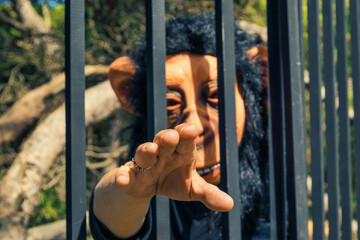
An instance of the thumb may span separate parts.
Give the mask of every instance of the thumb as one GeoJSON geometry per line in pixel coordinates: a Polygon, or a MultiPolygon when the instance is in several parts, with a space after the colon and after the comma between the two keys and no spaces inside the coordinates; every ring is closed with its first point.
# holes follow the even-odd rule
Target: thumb
{"type": "Polygon", "coordinates": [[[222,191],[216,186],[212,184],[207,183],[202,177],[197,174],[196,175],[194,179],[193,184],[192,200],[200,201],[208,208],[215,211],[219,211],[226,212],[230,211],[233,207],[234,203],[233,199],[226,193],[222,191]]]}

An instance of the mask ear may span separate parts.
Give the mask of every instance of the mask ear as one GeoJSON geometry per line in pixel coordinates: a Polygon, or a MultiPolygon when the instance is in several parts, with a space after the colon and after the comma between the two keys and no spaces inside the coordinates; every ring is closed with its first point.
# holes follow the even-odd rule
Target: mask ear
{"type": "Polygon", "coordinates": [[[130,94],[132,87],[131,80],[134,75],[136,71],[136,67],[135,63],[131,59],[131,58],[127,56],[117,58],[110,66],[108,76],[111,84],[121,104],[121,108],[129,112],[133,113],[133,108],[132,110],[131,103],[130,94]]]}
{"type": "Polygon", "coordinates": [[[251,60],[252,60],[260,65],[260,69],[259,69],[261,77],[263,81],[264,88],[267,89],[268,85],[268,50],[267,46],[261,45],[253,47],[251,49],[247,50],[247,54],[251,60]]]}

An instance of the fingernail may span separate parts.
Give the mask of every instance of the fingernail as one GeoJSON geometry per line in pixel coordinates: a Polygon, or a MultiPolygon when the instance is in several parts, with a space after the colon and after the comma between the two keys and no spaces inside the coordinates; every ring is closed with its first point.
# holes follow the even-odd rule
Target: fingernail
{"type": "Polygon", "coordinates": [[[155,143],[148,143],[146,149],[150,152],[155,152],[157,148],[157,144],[155,143]]]}

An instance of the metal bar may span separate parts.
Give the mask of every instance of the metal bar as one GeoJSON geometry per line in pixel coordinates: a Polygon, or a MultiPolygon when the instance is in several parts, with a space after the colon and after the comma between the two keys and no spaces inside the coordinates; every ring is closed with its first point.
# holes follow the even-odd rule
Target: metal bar
{"type": "Polygon", "coordinates": [[[283,59],[282,64],[282,69],[284,84],[285,123],[286,154],[287,172],[287,193],[289,208],[289,239],[308,239],[307,228],[308,215],[307,204],[306,175],[307,175],[305,145],[306,143],[304,111],[305,111],[303,89],[304,89],[302,75],[301,53],[300,52],[301,46],[300,31],[302,22],[299,22],[301,12],[298,10],[299,4],[297,1],[287,0],[286,3],[279,4],[280,10],[282,31],[282,55],[283,59]]]}
{"type": "MultiPolygon", "coordinates": [[[[165,68],[166,45],[165,36],[165,4],[164,0],[150,0],[146,2],[146,29],[147,51],[147,128],[148,140],[151,141],[156,133],[166,128],[167,127],[166,106],[166,91],[165,68]]],[[[153,231],[156,232],[157,239],[170,239],[170,228],[169,199],[163,196],[158,196],[152,200],[153,214],[153,231]]]]}
{"type": "Polygon", "coordinates": [[[335,100],[336,96],[335,89],[335,77],[334,54],[334,46],[333,19],[333,1],[323,1],[323,28],[324,50],[324,74],[325,90],[326,94],[325,99],[326,123],[326,148],[327,170],[329,205],[328,217],[329,221],[329,239],[340,239],[339,214],[339,166],[338,151],[337,134],[336,111],[335,100]]]}
{"type": "MultiPolygon", "coordinates": [[[[305,58],[304,37],[303,16],[303,1],[299,0],[297,8],[298,12],[298,23],[299,29],[298,27],[299,39],[299,49],[298,49],[300,57],[300,79],[301,83],[299,83],[301,88],[299,89],[300,93],[296,93],[301,95],[302,102],[303,110],[300,114],[302,113],[303,114],[303,118],[304,124],[302,129],[303,133],[303,136],[305,136],[305,141],[303,145],[303,150],[305,158],[305,168],[303,173],[305,174],[305,182],[307,178],[308,172],[307,168],[308,169],[306,157],[307,147],[307,131],[306,114],[305,87],[304,73],[305,65],[305,58]]],[[[309,195],[306,195],[306,206],[308,206],[307,202],[307,196],[309,195]]],[[[303,221],[308,221],[308,215],[306,215],[306,220],[303,221]]],[[[307,187],[305,183],[305,191],[307,187]]]]}
{"type": "Polygon", "coordinates": [[[269,107],[269,161],[270,191],[270,195],[271,231],[271,239],[275,239],[282,240],[287,239],[286,232],[286,216],[285,212],[286,200],[285,146],[284,125],[283,88],[281,60],[281,39],[280,16],[278,2],[277,0],[268,0],[267,3],[268,47],[269,90],[268,89],[269,107]]]}
{"type": "MultiPolygon", "coordinates": [[[[350,0],[350,15],[351,37],[351,57],[352,67],[353,89],[353,93],[354,121],[354,137],[355,141],[354,152],[354,157],[356,172],[356,186],[357,206],[360,206],[360,143],[360,86],[360,2],[357,0],[350,0]]],[[[360,211],[360,207],[357,207],[356,211],[357,215],[357,219],[359,222],[360,211]]],[[[358,239],[360,239],[360,231],[358,231],[358,239]]]]}
{"type": "Polygon", "coordinates": [[[324,222],[325,218],[324,207],[324,175],[323,142],[322,117],[321,80],[321,68],[320,45],[320,32],[319,9],[319,0],[315,0],[313,1],[308,1],[308,61],[310,80],[310,128],[311,150],[311,165],[312,187],[312,206],[313,228],[313,239],[325,240],[324,229],[324,222]]]}
{"type": "Polygon", "coordinates": [[[66,9],[65,14],[65,56],[66,78],[65,96],[66,104],[66,215],[67,225],[66,229],[67,239],[86,239],[86,177],[85,154],[86,143],[85,140],[85,119],[84,102],[85,80],[84,76],[85,50],[85,24],[84,1],[76,1],[66,0],[65,5],[66,9]]]}
{"type": "MultiPolygon", "coordinates": [[[[303,1],[298,1],[298,8],[297,6],[298,12],[299,30],[299,51],[301,63],[301,69],[304,69],[305,56],[304,43],[304,39],[303,34],[304,36],[303,20],[303,14],[302,16],[303,7],[302,9],[303,1]]],[[[300,94],[305,95],[305,84],[301,84],[302,88],[301,91],[303,92],[300,94]]],[[[301,79],[304,80],[304,71],[301,71],[301,79]]],[[[306,114],[304,110],[304,119],[306,119],[306,114]]],[[[306,151],[306,144],[304,144],[304,151],[306,151]]],[[[306,128],[304,128],[304,132],[306,136],[306,128]]],[[[303,98],[304,102],[303,103],[305,106],[305,98],[303,98]]]]}
{"type": "Polygon", "coordinates": [[[231,212],[223,214],[223,239],[241,239],[241,227],[240,206],[239,171],[236,123],[235,106],[235,93],[234,89],[235,83],[234,24],[233,15],[233,5],[232,1],[217,0],[215,5],[216,21],[216,42],[218,65],[218,83],[219,105],[219,118],[220,140],[221,170],[221,189],[234,198],[234,206],[231,212]]]}
{"type": "Polygon", "coordinates": [[[341,201],[340,201],[342,212],[341,235],[343,239],[352,239],[352,187],[351,154],[350,131],[350,124],[348,114],[348,110],[349,106],[348,101],[348,75],[347,71],[348,67],[347,56],[346,25],[346,17],[345,0],[336,0],[336,31],[337,53],[337,77],[339,97],[339,143],[339,156],[341,156],[340,172],[340,181],[341,201]]]}
{"type": "MultiPolygon", "coordinates": [[[[303,132],[304,136],[307,136],[306,114],[306,110],[305,105],[306,107],[305,94],[305,82],[304,78],[305,60],[305,56],[304,37],[303,16],[303,2],[304,1],[300,0],[296,3],[298,3],[297,10],[298,10],[299,34],[299,49],[298,49],[300,57],[300,68],[302,69],[300,72],[300,78],[302,82],[300,90],[300,94],[303,96],[302,99],[302,104],[304,107],[303,116],[304,122],[305,120],[304,125],[303,132]]],[[[307,150],[307,142],[305,137],[305,144],[303,144],[304,149],[303,150],[305,154],[307,150]]],[[[307,168],[307,161],[306,163],[306,170],[307,168]]],[[[307,175],[307,169],[306,171],[306,177],[307,175]]]]}

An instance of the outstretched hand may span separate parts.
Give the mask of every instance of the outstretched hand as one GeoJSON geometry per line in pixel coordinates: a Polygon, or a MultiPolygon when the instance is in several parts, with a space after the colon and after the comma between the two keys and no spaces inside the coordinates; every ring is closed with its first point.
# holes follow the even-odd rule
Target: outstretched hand
{"type": "Polygon", "coordinates": [[[120,167],[115,175],[116,184],[124,190],[129,195],[136,198],[151,198],[156,195],[164,195],[172,199],[182,201],[200,201],[210,209],[217,211],[230,211],[234,203],[232,198],[214,185],[207,183],[196,171],[195,165],[197,157],[195,140],[197,136],[197,128],[193,125],[185,123],[177,126],[175,129],[169,129],[161,131],[157,134],[152,142],[148,142],[143,144],[138,147],[135,155],[135,160],[137,165],[142,168],[149,168],[144,172],[140,172],[135,169],[134,165],[131,161],[120,167]]]}

